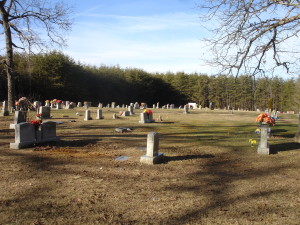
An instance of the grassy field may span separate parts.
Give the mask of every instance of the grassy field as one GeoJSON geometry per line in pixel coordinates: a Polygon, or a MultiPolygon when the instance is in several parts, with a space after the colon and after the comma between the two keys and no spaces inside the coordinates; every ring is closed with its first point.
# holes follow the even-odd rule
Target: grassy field
{"type": "MultiPolygon", "coordinates": [[[[112,120],[113,113],[118,113],[119,109],[103,109],[104,120],[84,121],[84,109],[52,110],[52,121],[64,122],[57,126],[57,134],[61,140],[58,144],[48,144],[20,150],[9,149],[9,143],[14,141],[14,131],[8,129],[13,117],[0,117],[0,161],[1,165],[0,182],[0,224],[218,224],[300,224],[300,143],[293,143],[293,137],[297,130],[298,117],[294,115],[281,115],[272,131],[269,141],[273,155],[257,155],[257,145],[252,147],[248,139],[259,140],[259,135],[255,134],[257,112],[237,112],[233,114],[219,110],[209,111],[192,109],[190,114],[183,114],[183,110],[154,110],[154,119],[162,115],[163,121],[149,124],[138,124],[140,110],[135,110],[135,115],[112,120]],[[164,153],[164,163],[156,165],[146,165],[139,162],[140,156],[145,155],[147,133],[152,131],[160,133],[160,146],[159,151],[164,153]],[[134,128],[133,132],[119,133],[114,130],[118,127],[134,128]],[[115,160],[120,156],[127,156],[129,160],[121,161],[115,160]],[[82,113],[79,117],[76,112],[82,113]]],[[[92,108],[92,117],[96,118],[96,108],[92,108]]]]}

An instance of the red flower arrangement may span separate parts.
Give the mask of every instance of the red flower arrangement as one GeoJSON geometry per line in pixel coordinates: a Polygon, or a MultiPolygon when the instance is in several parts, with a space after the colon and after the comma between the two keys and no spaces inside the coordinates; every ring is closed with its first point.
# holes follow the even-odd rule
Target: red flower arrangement
{"type": "Polygon", "coordinates": [[[33,120],[28,122],[34,125],[36,129],[40,127],[42,123],[42,120],[38,119],[37,120],[33,120]]]}
{"type": "Polygon", "coordinates": [[[259,124],[269,124],[273,126],[274,126],[275,122],[275,119],[270,116],[270,115],[266,113],[264,113],[260,114],[258,117],[257,115],[256,122],[259,124]]]}
{"type": "Polygon", "coordinates": [[[147,113],[149,116],[149,114],[153,114],[152,110],[146,109],[145,108],[144,113],[147,113]]]}

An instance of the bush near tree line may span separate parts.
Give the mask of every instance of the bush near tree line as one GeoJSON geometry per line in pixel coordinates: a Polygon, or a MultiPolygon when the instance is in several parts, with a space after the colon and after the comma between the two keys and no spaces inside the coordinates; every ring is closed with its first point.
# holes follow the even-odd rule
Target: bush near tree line
{"type": "MultiPolygon", "coordinates": [[[[99,67],[84,65],[80,63],[76,63],[73,59],[63,53],[54,51],[48,53],[32,55],[16,54],[15,59],[16,85],[16,100],[20,97],[25,96],[33,100],[38,100],[42,101],[55,98],[73,101],[92,101],[95,105],[101,102],[105,104],[115,101],[118,104],[127,104],[131,102],[146,102],[150,105],[160,102],[160,105],[171,103],[178,105],[183,105],[189,102],[195,102],[203,107],[208,107],[210,102],[214,103],[215,107],[220,108],[228,107],[235,109],[255,110],[258,108],[263,110],[269,108],[284,111],[291,110],[298,111],[300,104],[300,79],[285,79],[277,77],[270,78],[266,77],[261,77],[257,79],[255,77],[243,75],[237,77],[222,75],[211,76],[195,73],[191,74],[187,74],[183,72],[149,73],[140,69],[132,68],[123,69],[118,66],[107,66],[103,65],[99,67]]],[[[7,98],[6,76],[2,68],[0,76],[0,98],[3,100],[7,98]]]]}

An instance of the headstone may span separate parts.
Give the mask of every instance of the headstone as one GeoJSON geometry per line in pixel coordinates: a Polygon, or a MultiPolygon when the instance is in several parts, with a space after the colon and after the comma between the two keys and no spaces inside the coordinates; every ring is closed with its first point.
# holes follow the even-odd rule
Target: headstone
{"type": "Polygon", "coordinates": [[[50,121],[46,121],[42,123],[41,128],[41,141],[44,142],[54,141],[58,141],[59,139],[56,135],[56,122],[50,121]]]}
{"type": "Polygon", "coordinates": [[[15,111],[14,122],[13,124],[10,124],[10,129],[15,129],[15,125],[23,122],[27,122],[26,121],[27,112],[25,111],[15,111]]]}
{"type": "Polygon", "coordinates": [[[82,102],[78,102],[77,105],[77,107],[82,107],[82,102]]]}
{"type": "Polygon", "coordinates": [[[159,153],[158,151],[159,147],[159,134],[155,132],[149,132],[147,136],[147,151],[146,155],[141,156],[140,161],[141,163],[150,164],[150,165],[158,163],[163,159],[163,153],[159,153]]]}
{"type": "Polygon", "coordinates": [[[85,121],[93,119],[91,117],[91,111],[90,110],[86,110],[85,113],[85,118],[84,119],[85,121]]]}
{"type": "Polygon", "coordinates": [[[118,118],[116,113],[114,113],[112,119],[117,119],[118,118]]]}
{"type": "Polygon", "coordinates": [[[9,116],[8,103],[9,102],[5,101],[4,100],[3,105],[1,112],[1,116],[9,116]]]}
{"type": "Polygon", "coordinates": [[[41,106],[39,109],[39,113],[42,114],[42,119],[49,119],[50,117],[51,107],[45,106],[41,106]]]}
{"type": "Polygon", "coordinates": [[[45,106],[50,107],[50,102],[48,100],[45,102],[45,106]]]}
{"type": "Polygon", "coordinates": [[[257,153],[260,154],[270,154],[270,151],[268,141],[267,142],[268,136],[268,131],[269,125],[267,124],[262,124],[260,128],[261,128],[261,138],[260,142],[258,146],[257,153]]]}
{"type": "Polygon", "coordinates": [[[99,103],[98,106],[98,108],[102,109],[103,108],[103,104],[101,103],[99,103]]]}
{"type": "Polygon", "coordinates": [[[134,109],[139,109],[140,107],[137,101],[134,105],[134,109]]]}
{"type": "Polygon", "coordinates": [[[159,108],[159,102],[157,102],[156,107],[158,110],[159,108]]]}
{"type": "Polygon", "coordinates": [[[62,103],[56,103],[56,108],[57,110],[62,109],[62,103]]]}
{"type": "Polygon", "coordinates": [[[130,114],[130,115],[134,115],[133,108],[133,106],[131,104],[128,108],[128,110],[130,114]]]}
{"type": "Polygon", "coordinates": [[[99,119],[97,120],[102,119],[103,119],[102,113],[102,109],[97,109],[97,114],[96,119],[99,119]]]}
{"type": "Polygon", "coordinates": [[[34,104],[35,109],[39,109],[40,106],[42,106],[42,103],[39,101],[34,101],[33,106],[34,104]]]}
{"type": "Polygon", "coordinates": [[[175,107],[174,103],[173,105],[172,103],[170,106],[170,109],[174,109],[175,107]]]}
{"type": "Polygon", "coordinates": [[[112,101],[111,108],[116,108],[116,104],[117,103],[113,102],[112,101]]]}
{"type": "Polygon", "coordinates": [[[15,129],[15,143],[10,143],[10,148],[14,149],[18,149],[30,146],[36,143],[36,130],[34,125],[30,123],[24,122],[22,123],[16,124],[15,129]]]}
{"type": "Polygon", "coordinates": [[[157,108],[156,107],[155,103],[154,105],[153,103],[153,109],[157,108]]]}
{"type": "Polygon", "coordinates": [[[154,123],[155,121],[153,120],[153,116],[152,112],[151,114],[149,114],[145,112],[141,113],[140,114],[140,119],[139,123],[154,123]]]}
{"type": "Polygon", "coordinates": [[[189,113],[189,107],[190,106],[186,105],[184,107],[184,112],[182,113],[187,114],[189,113]]]}

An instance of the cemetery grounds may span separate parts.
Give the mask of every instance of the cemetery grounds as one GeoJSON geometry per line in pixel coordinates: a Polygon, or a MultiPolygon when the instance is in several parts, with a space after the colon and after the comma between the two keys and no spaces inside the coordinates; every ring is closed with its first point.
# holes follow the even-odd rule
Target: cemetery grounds
{"type": "Polygon", "coordinates": [[[298,126],[298,117],[294,115],[281,114],[272,131],[269,141],[271,150],[277,154],[265,155],[257,155],[257,144],[251,146],[249,139],[259,140],[259,135],[254,132],[256,128],[255,119],[259,113],[236,111],[232,114],[226,111],[218,110],[209,111],[193,109],[188,115],[177,109],[153,109],[155,119],[161,114],[163,121],[154,123],[142,124],[138,123],[141,110],[134,110],[135,115],[112,120],[113,113],[119,113],[120,109],[103,109],[104,120],[96,120],[96,108],[91,108],[93,120],[84,121],[84,108],[76,108],[71,110],[51,110],[53,118],[49,121],[64,122],[57,125],[57,134],[61,141],[57,144],[51,143],[20,150],[9,149],[9,143],[14,141],[14,130],[9,130],[9,124],[13,122],[13,116],[1,117],[0,160],[1,165],[0,182],[1,193],[0,198],[0,224],[244,224],[300,224],[300,144],[292,142],[298,126]],[[146,165],[139,162],[141,156],[145,154],[147,133],[152,131],[160,133],[160,143],[159,152],[165,153],[164,163],[156,165],[146,165]],[[128,127],[135,130],[125,133],[119,133],[114,130],[118,127],[128,127]]]}

